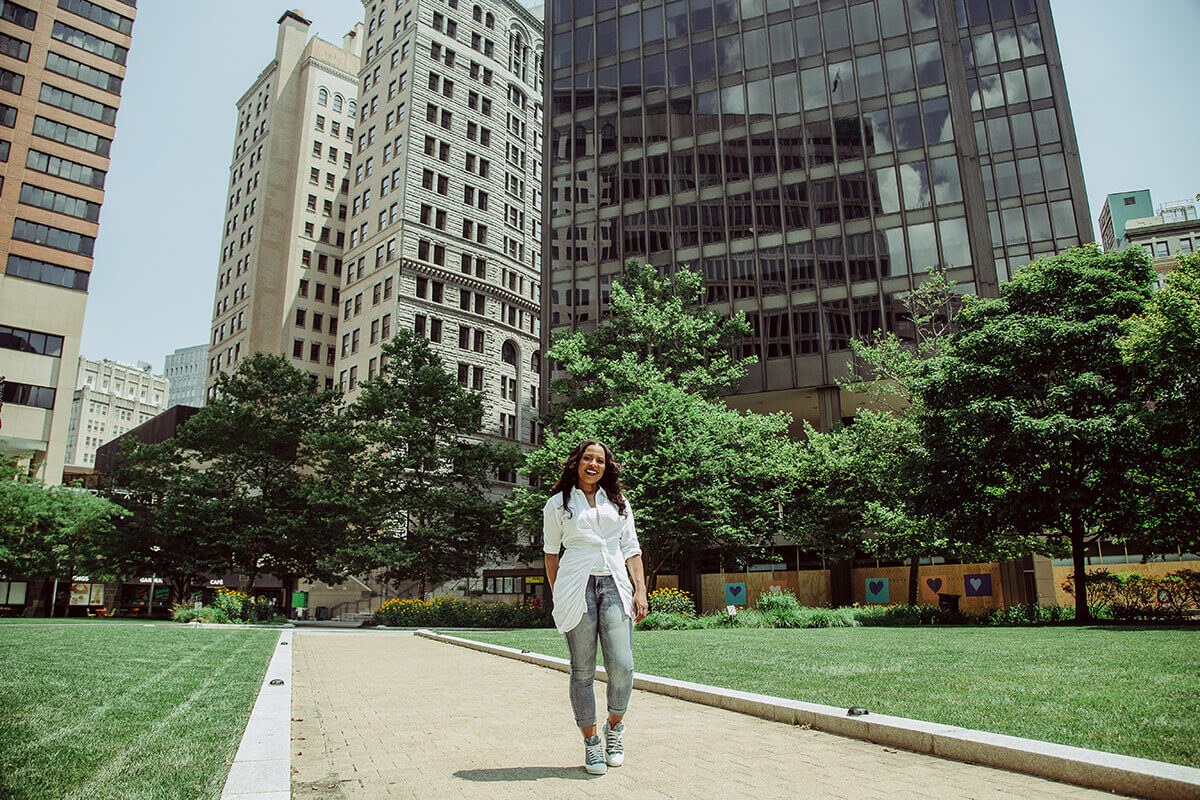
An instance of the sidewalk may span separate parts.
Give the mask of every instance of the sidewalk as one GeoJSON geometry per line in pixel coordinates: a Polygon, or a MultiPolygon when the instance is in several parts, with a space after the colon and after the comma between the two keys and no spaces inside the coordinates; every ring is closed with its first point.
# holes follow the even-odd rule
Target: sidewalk
{"type": "MultiPolygon", "coordinates": [[[[636,691],[627,717],[626,765],[596,779],[583,773],[581,741],[570,714],[565,674],[400,633],[297,630],[294,638],[292,728],[293,797],[297,800],[357,798],[534,798],[550,800],[604,796],[636,798],[828,798],[835,800],[929,798],[1035,798],[1113,798],[1107,794],[1008,772],[938,759],[636,691]]],[[[602,714],[604,684],[597,682],[598,706],[602,714]]]]}

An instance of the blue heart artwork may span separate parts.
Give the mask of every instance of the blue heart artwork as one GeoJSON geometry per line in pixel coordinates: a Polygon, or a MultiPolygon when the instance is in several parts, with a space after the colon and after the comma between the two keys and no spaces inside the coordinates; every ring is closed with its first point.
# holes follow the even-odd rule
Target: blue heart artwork
{"type": "Polygon", "coordinates": [[[970,597],[987,597],[992,596],[993,592],[992,587],[992,576],[989,572],[982,574],[970,574],[964,575],[964,584],[965,596],[970,597]]]}
{"type": "Polygon", "coordinates": [[[890,582],[888,578],[869,578],[866,582],[866,601],[869,603],[888,603],[890,599],[890,582]]]}
{"type": "Polygon", "coordinates": [[[725,591],[726,605],[746,605],[746,587],[745,583],[725,583],[725,591]]]}
{"type": "Polygon", "coordinates": [[[940,578],[931,578],[926,580],[926,584],[933,593],[939,592],[943,584],[943,580],[940,578]]]}

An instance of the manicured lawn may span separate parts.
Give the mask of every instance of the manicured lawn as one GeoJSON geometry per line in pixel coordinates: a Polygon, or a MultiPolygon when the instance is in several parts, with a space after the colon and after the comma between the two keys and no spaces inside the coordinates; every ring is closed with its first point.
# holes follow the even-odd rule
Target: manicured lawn
{"type": "Polygon", "coordinates": [[[243,630],[191,629],[176,624],[110,621],[63,625],[34,620],[16,622],[0,621],[0,797],[16,800],[48,800],[52,798],[102,798],[106,800],[218,798],[278,638],[278,630],[243,630]]]}
{"type": "MultiPolygon", "coordinates": [[[[637,672],[841,707],[860,706],[878,712],[1200,767],[1200,629],[1142,629],[1112,626],[1080,628],[955,628],[726,629],[683,631],[635,631],[635,667],[637,672]]],[[[568,654],[563,637],[552,630],[519,630],[453,634],[565,658],[568,654]]]]}

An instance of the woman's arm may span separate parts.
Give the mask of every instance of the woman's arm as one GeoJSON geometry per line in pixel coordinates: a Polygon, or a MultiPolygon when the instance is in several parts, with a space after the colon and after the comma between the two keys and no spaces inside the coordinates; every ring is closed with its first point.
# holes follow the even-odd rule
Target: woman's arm
{"type": "Polygon", "coordinates": [[[634,603],[635,623],[641,621],[649,612],[643,560],[640,553],[626,559],[626,565],[632,580],[634,589],[634,603]]]}
{"type": "Polygon", "coordinates": [[[559,556],[556,554],[544,553],[544,557],[546,576],[552,592],[556,581],[559,565],[559,556]]]}

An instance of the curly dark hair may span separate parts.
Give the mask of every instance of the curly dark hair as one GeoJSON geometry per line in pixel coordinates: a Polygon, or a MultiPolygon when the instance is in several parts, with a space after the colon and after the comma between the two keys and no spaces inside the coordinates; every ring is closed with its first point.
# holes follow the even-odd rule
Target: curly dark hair
{"type": "Polygon", "coordinates": [[[573,489],[577,487],[578,467],[582,456],[591,445],[598,445],[603,449],[606,463],[599,484],[605,491],[609,499],[617,508],[621,516],[626,516],[626,503],[619,477],[621,470],[611,449],[605,443],[592,439],[585,439],[573,448],[562,467],[561,475],[550,492],[551,496],[561,493],[564,512],[570,515],[570,497],[573,489]]]}

